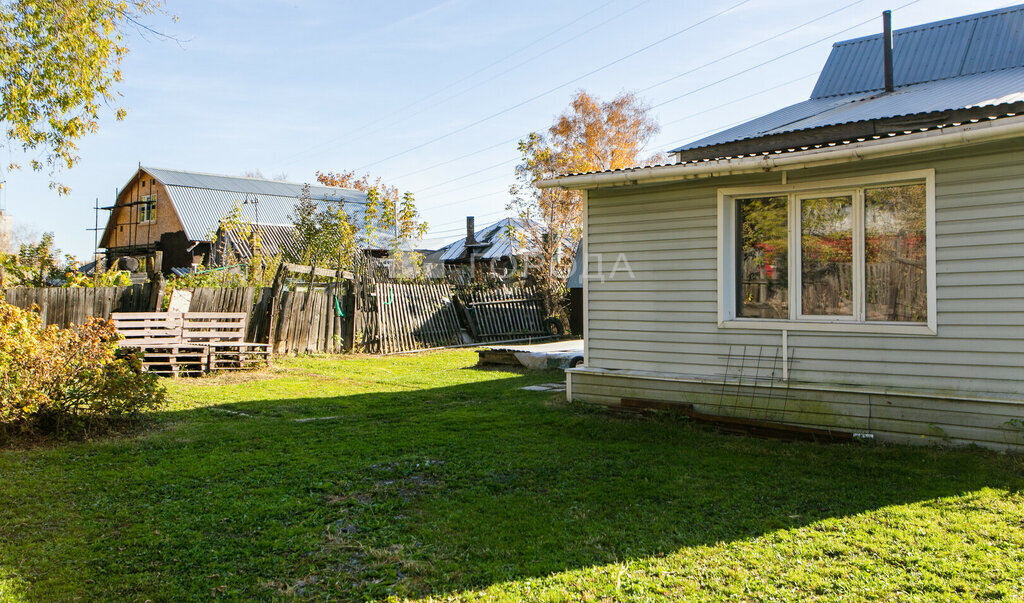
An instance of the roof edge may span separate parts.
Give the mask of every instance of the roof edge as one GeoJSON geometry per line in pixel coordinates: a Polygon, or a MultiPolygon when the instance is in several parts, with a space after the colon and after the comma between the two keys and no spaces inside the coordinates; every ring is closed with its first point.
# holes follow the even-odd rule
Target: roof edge
{"type": "Polygon", "coordinates": [[[588,189],[681,181],[702,178],[781,170],[798,169],[906,154],[919,151],[956,147],[1024,136],[1024,116],[1015,116],[905,135],[898,138],[887,138],[790,153],[726,159],[702,162],[630,169],[562,177],[544,180],[537,184],[538,188],[588,189]]]}

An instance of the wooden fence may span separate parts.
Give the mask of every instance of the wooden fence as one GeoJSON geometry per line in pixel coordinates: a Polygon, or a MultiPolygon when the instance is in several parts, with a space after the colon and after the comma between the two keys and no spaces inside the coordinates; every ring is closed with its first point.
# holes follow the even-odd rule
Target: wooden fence
{"type": "MultiPolygon", "coordinates": [[[[545,336],[543,305],[531,289],[505,286],[495,289],[457,292],[447,283],[379,283],[346,275],[337,279],[334,272],[306,268],[310,278],[277,280],[275,287],[193,288],[190,312],[245,312],[247,316],[246,342],[269,343],[274,354],[331,353],[358,351],[369,353],[392,353],[478,342],[485,342],[545,336]],[[314,277],[329,278],[329,282],[315,282],[314,277]]],[[[86,322],[92,316],[109,319],[113,312],[144,312],[157,310],[162,298],[149,283],[124,287],[86,288],[15,288],[4,291],[8,303],[24,308],[38,307],[44,323],[65,327],[86,322]]]]}
{"type": "Polygon", "coordinates": [[[92,316],[108,319],[113,312],[137,312],[150,311],[152,302],[151,289],[149,283],[118,287],[84,288],[12,288],[4,290],[4,296],[7,302],[15,306],[26,309],[37,307],[43,323],[65,328],[75,324],[83,324],[92,316]]]}
{"type": "Polygon", "coordinates": [[[462,343],[462,328],[452,299],[453,295],[450,286],[446,284],[418,284],[379,283],[375,286],[380,353],[390,353],[456,345],[462,343]]]}
{"type": "Polygon", "coordinates": [[[247,312],[247,322],[246,341],[264,343],[268,341],[269,315],[269,306],[271,298],[271,287],[253,287],[225,288],[204,287],[187,289],[192,295],[189,312],[247,312]]]}
{"type": "Polygon", "coordinates": [[[351,324],[353,320],[351,302],[338,286],[308,290],[291,290],[281,292],[280,306],[271,347],[276,354],[292,353],[296,354],[321,352],[338,353],[351,349],[351,324]]]}
{"type": "Polygon", "coordinates": [[[461,292],[458,297],[465,310],[470,333],[474,340],[484,342],[547,335],[544,323],[546,316],[542,299],[532,289],[525,287],[504,285],[497,288],[461,292]]]}

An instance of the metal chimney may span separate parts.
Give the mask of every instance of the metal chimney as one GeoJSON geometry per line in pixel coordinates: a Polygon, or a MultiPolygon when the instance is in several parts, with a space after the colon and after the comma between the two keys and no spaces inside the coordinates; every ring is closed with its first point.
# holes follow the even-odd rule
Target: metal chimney
{"type": "Polygon", "coordinates": [[[891,22],[891,10],[886,10],[882,12],[883,20],[883,50],[884,72],[884,88],[885,92],[891,92],[894,90],[893,73],[893,40],[891,22]]]}

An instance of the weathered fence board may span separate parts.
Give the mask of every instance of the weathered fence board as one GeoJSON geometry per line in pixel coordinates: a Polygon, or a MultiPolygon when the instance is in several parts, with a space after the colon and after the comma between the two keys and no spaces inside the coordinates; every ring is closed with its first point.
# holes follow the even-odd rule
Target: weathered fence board
{"type": "Polygon", "coordinates": [[[495,341],[512,338],[548,335],[544,323],[546,313],[542,299],[532,289],[525,287],[504,285],[498,288],[466,291],[459,293],[460,300],[466,309],[466,315],[475,339],[479,341],[495,341]]]}
{"type": "Polygon", "coordinates": [[[462,344],[461,329],[453,302],[451,288],[446,284],[417,284],[377,283],[375,287],[377,307],[378,334],[380,340],[379,353],[390,353],[462,344]]]}
{"type": "MultiPolygon", "coordinates": [[[[456,293],[448,283],[409,283],[383,282],[320,269],[306,271],[300,280],[281,279],[274,287],[191,288],[190,312],[246,312],[247,319],[246,342],[258,343],[269,342],[275,354],[329,353],[360,351],[371,353],[389,353],[457,345],[471,341],[484,342],[546,335],[543,304],[534,291],[524,287],[510,286],[456,293]],[[334,277],[334,281],[314,283],[314,277],[334,277]]],[[[92,288],[15,288],[4,291],[7,301],[21,308],[37,307],[44,323],[65,327],[86,322],[91,315],[109,319],[113,312],[153,312],[159,300],[149,283],[122,287],[92,288]]]]}
{"type": "Polygon", "coordinates": [[[141,312],[153,310],[149,307],[150,293],[150,284],[138,284],[124,287],[78,288],[61,288],[57,287],[37,288],[19,287],[4,290],[4,296],[8,303],[26,309],[38,307],[41,320],[45,324],[66,328],[72,325],[86,323],[91,316],[109,319],[113,312],[141,312]]]}

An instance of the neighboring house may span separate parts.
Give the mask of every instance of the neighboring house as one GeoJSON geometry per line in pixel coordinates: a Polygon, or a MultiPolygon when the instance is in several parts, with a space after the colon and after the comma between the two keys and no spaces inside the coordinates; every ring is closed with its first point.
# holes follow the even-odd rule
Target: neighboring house
{"type": "MultiPolygon", "coordinates": [[[[242,203],[242,219],[259,225],[264,236],[263,252],[268,253],[271,247],[281,249],[291,225],[290,215],[304,185],[256,178],[227,176],[140,166],[118,194],[99,244],[105,252],[108,265],[117,258],[125,256],[142,258],[158,250],[163,252],[163,271],[168,274],[174,268],[187,268],[202,263],[214,250],[212,244],[224,216],[238,203],[242,203]]],[[[366,195],[359,191],[336,187],[310,186],[310,197],[327,205],[343,202],[347,213],[357,219],[365,205],[366,195]]],[[[235,240],[235,251],[244,254],[249,243],[235,240]]]]}
{"type": "Polygon", "coordinates": [[[568,371],[568,398],[617,406],[626,398],[692,405],[697,412],[864,434],[889,441],[969,443],[1024,451],[1024,37],[1024,5],[898,30],[892,38],[894,86],[885,87],[884,36],[876,35],[835,43],[810,99],[674,150],[676,164],[559,177],[541,184],[585,191],[585,366],[568,371]]]}
{"type": "Polygon", "coordinates": [[[517,228],[522,229],[522,222],[513,218],[505,218],[477,231],[473,217],[467,217],[467,236],[426,255],[423,262],[425,266],[465,266],[473,272],[483,271],[503,276],[516,270],[520,259],[530,254],[511,233],[517,228]]]}

